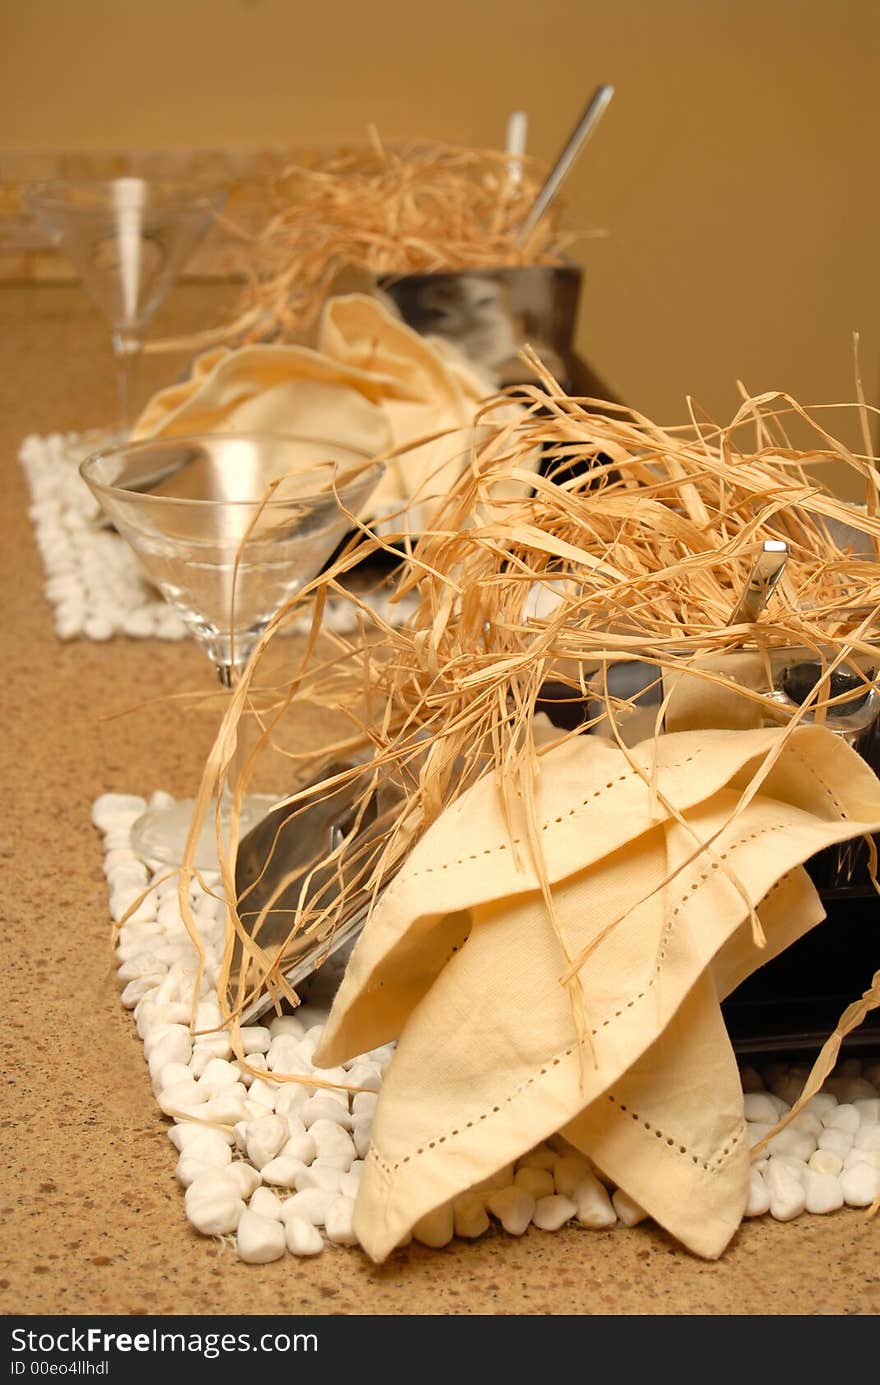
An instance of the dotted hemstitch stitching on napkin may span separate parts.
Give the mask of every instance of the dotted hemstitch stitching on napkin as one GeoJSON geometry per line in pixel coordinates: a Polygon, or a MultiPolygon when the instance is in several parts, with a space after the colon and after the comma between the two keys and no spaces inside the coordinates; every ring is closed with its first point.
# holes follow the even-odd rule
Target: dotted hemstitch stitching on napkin
{"type": "Polygon", "coordinates": [[[632,1110],[622,1103],[613,1094],[607,1093],[607,1100],[614,1105],[621,1114],[628,1115],[633,1121],[642,1125],[644,1129],[662,1141],[678,1155],[689,1157],[692,1163],[702,1168],[709,1174],[717,1172],[737,1149],[745,1134],[745,1125],[743,1121],[722,1150],[711,1159],[705,1159],[694,1153],[688,1145],[679,1143],[676,1138],[669,1136],[639,1113],[632,1110]]]}
{"type": "MultiPolygon", "coordinates": [[[[653,973],[644,989],[611,1014],[598,1026],[590,1029],[591,1036],[596,1037],[648,995],[655,984],[671,940],[673,926],[685,908],[696,900],[698,891],[720,864],[741,847],[750,843],[775,829],[758,828],[734,841],[718,859],[681,898],[665,922],[653,973]]],[[[561,1062],[573,1056],[579,1046],[572,1044],[547,1060],[539,1070],[521,1083],[490,1109],[407,1154],[392,1162],[386,1161],[373,1144],[369,1155],[389,1174],[416,1157],[478,1125],[500,1112],[561,1062]]],[[[772,889],[778,888],[791,875],[791,870],[778,880],[772,889]]]]}
{"type": "MultiPolygon", "coordinates": [[[[524,844],[526,839],[518,835],[507,842],[500,842],[474,853],[445,862],[438,866],[426,866],[405,876],[407,882],[429,874],[433,874],[496,854],[524,844]]],[[[574,805],[563,813],[545,821],[538,828],[543,833],[594,806],[595,800],[621,783],[638,775],[637,770],[629,770],[592,792],[589,797],[574,805]]],[[[832,802],[841,820],[847,820],[848,816],[831,788],[815,768],[799,750],[792,748],[794,753],[832,802]]],[[[663,772],[673,771],[693,762],[702,753],[698,750],[685,758],[663,767],[663,772]]]]}
{"type": "MultiPolygon", "coordinates": [[[[525,838],[518,836],[506,842],[499,842],[478,852],[443,863],[439,867],[426,866],[419,870],[409,873],[406,877],[407,882],[422,876],[465,864],[524,844],[525,838]]],[[[544,832],[552,827],[578,815],[584,810],[595,806],[594,801],[616,785],[634,777],[639,777],[637,770],[629,770],[592,792],[589,797],[574,805],[563,814],[547,820],[539,826],[539,831],[544,832]]],[[[697,752],[663,768],[665,772],[674,770],[693,762],[701,752],[697,752]]]]}

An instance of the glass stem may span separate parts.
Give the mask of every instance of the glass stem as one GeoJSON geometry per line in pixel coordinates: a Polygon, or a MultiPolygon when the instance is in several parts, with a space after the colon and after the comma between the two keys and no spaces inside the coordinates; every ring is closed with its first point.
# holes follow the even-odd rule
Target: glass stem
{"type": "Polygon", "coordinates": [[[117,368],[118,404],[120,427],[127,431],[133,422],[132,409],[133,387],[142,349],[141,338],[133,332],[121,329],[113,329],[112,342],[117,368]]]}
{"type": "MultiPolygon", "coordinates": [[[[248,749],[243,732],[243,726],[240,721],[236,731],[236,747],[222,785],[221,800],[227,808],[232,804],[234,787],[238,785],[244,770],[248,755],[248,749]]],[[[240,674],[240,665],[231,663],[223,663],[216,666],[220,684],[231,692],[237,685],[240,674]]]]}

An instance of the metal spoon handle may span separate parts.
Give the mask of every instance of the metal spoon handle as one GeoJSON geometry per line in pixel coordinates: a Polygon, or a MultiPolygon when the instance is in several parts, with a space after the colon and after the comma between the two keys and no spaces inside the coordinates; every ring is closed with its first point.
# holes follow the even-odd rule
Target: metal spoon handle
{"type": "Polygon", "coordinates": [[[788,544],[782,541],[767,540],[763,543],[762,550],[753,567],[744,591],[730,616],[728,624],[754,623],[766,606],[784,570],[789,554],[788,544]]]}
{"type": "Polygon", "coordinates": [[[522,180],[523,166],[522,160],[526,153],[528,130],[528,117],[526,111],[516,110],[510,113],[506,131],[505,152],[510,156],[507,167],[508,188],[512,189],[519,186],[522,180]]]}
{"type": "Polygon", "coordinates": [[[518,235],[519,242],[523,243],[546,212],[579,153],[594,130],[614,94],[614,86],[606,83],[597,88],[574,128],[556,162],[547,176],[521,226],[518,235]]]}

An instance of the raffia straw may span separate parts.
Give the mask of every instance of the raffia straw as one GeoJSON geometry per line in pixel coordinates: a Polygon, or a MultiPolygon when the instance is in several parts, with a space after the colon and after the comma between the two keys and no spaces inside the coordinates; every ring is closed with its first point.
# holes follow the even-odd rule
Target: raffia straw
{"type": "MultiPolygon", "coordinates": [[[[231,701],[203,776],[191,844],[232,763],[236,728],[252,694],[263,697],[262,750],[290,755],[274,737],[305,702],[342,717],[347,729],[331,744],[299,751],[289,763],[302,784],[286,801],[296,815],[341,786],[324,768],[330,759],[362,755],[347,776],[355,811],[364,814],[382,780],[396,783],[399,799],[368,850],[351,834],[334,863],[352,867],[337,898],[303,899],[291,922],[288,946],[299,948],[320,937],[323,948],[347,910],[362,902],[369,908],[429,825],[477,781],[491,774],[499,786],[508,823],[517,804],[526,806],[526,842],[551,918],[555,915],[534,812],[535,778],[545,747],[536,731],[535,707],[548,676],[582,699],[590,687],[600,703],[608,663],[636,659],[681,672],[748,699],[782,735],[742,792],[739,811],[754,797],[794,728],[807,716],[819,721],[872,684],[833,696],[829,675],[839,664],[879,663],[880,563],[840,549],[826,522],[848,523],[871,548],[880,540],[880,517],[839,500],[816,471],[829,460],[870,493],[877,459],[844,447],[821,421],[828,413],[777,392],[748,397],[725,428],[703,417],[689,400],[687,423],[670,429],[607,401],[569,398],[532,356],[541,385],[517,392],[525,408],[517,421],[500,418],[508,394],[487,401],[459,480],[395,575],[395,595],[417,594],[416,610],[402,627],[390,627],[340,584],[341,576],[388,543],[363,525],[337,561],[281,609],[264,634],[231,701]],[[798,711],[786,712],[766,692],[730,683],[720,671],[694,667],[693,659],[746,646],[764,655],[794,647],[811,650],[823,673],[798,711]],[[284,688],[260,689],[262,659],[280,632],[314,600],[331,593],[358,606],[359,634],[319,633],[317,614],[299,666],[284,688]],[[756,553],[766,538],[787,541],[791,556],[768,609],[755,625],[726,625],[756,553]],[[785,432],[793,418],[813,429],[814,446],[795,450],[785,432]],[[538,617],[528,602],[540,588],[557,593],[556,609],[538,617]],[[536,478],[528,467],[538,446],[554,479],[536,478]],[[499,501],[497,483],[520,478],[522,496],[499,501]],[[567,472],[572,460],[592,467],[578,476],[567,472]]],[[[226,959],[218,995],[235,1046],[243,1006],[261,995],[298,1002],[284,981],[285,945],[264,953],[243,922],[234,895],[234,840],[221,848],[228,914],[226,959]],[[246,977],[230,988],[229,964],[236,941],[249,952],[246,977]]],[[[880,1001],[880,971],[822,1048],[795,1113],[828,1076],[843,1039],[880,1001]]],[[[620,745],[629,703],[605,697],[603,707],[620,745]]],[[[571,988],[590,957],[568,955],[562,982],[571,988]]],[[[754,920],[756,906],[730,874],[754,920]]],[[[713,845],[695,842],[694,856],[713,845]]],[[[316,856],[300,879],[322,863],[316,856]]]]}
{"type": "Polygon", "coordinates": [[[231,320],[197,334],[146,343],[145,351],[198,350],[216,344],[295,340],[311,328],[334,281],[341,272],[357,272],[374,279],[408,274],[560,263],[576,236],[559,231],[556,206],[521,242],[518,231],[540,187],[542,168],[533,159],[521,158],[522,178],[512,184],[509,175],[511,156],[503,151],[471,149],[439,143],[384,144],[374,130],[367,145],[309,157],[286,168],[268,188],[269,218],[256,234],[248,233],[227,216],[219,218],[224,229],[241,243],[246,284],[231,320]]]}

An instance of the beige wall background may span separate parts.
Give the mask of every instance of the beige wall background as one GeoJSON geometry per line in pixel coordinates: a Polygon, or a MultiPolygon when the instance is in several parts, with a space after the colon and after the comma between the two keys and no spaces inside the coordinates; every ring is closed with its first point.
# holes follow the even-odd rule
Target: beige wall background
{"type": "MultiPolygon", "coordinates": [[[[852,334],[858,331],[865,388],[872,405],[880,394],[880,277],[876,236],[880,215],[880,5],[874,0],[425,0],[71,0],[2,0],[4,73],[0,88],[0,144],[3,150],[247,148],[357,140],[372,120],[385,137],[423,137],[498,148],[510,109],[528,109],[531,152],[549,160],[559,149],[592,89],[602,80],[615,83],[616,97],[566,185],[566,225],[589,233],[574,249],[586,275],[579,348],[624,400],[665,424],[684,420],[688,395],[719,421],[727,421],[737,406],[737,379],[752,391],[787,390],[807,406],[855,399],[852,334]]],[[[859,436],[852,416],[834,413],[829,425],[853,444],[859,436]]]]}

